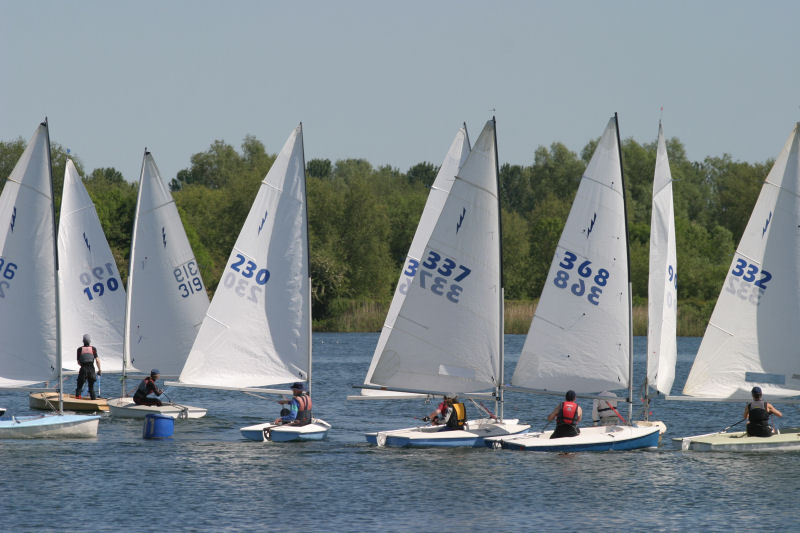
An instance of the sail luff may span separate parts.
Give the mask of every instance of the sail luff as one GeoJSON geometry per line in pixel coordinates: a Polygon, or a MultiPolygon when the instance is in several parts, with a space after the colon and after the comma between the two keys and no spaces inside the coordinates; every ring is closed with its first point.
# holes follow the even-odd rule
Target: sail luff
{"type": "Polygon", "coordinates": [[[44,124],[46,135],[46,149],[48,178],[50,197],[50,202],[51,230],[49,234],[53,251],[53,255],[54,259],[53,263],[54,269],[53,273],[54,287],[54,311],[56,326],[56,367],[58,371],[59,388],[58,393],[58,413],[63,415],[63,370],[61,348],[61,322],[60,317],[59,262],[58,249],[56,239],[57,231],[56,226],[52,163],[52,159],[51,146],[49,132],[49,124],[46,117],[43,126],[44,124]]]}
{"type": "Polygon", "coordinates": [[[496,401],[495,404],[495,412],[501,421],[504,416],[504,391],[503,387],[504,381],[504,281],[502,235],[502,223],[500,194],[499,159],[497,144],[497,133],[495,116],[492,118],[494,134],[494,153],[495,175],[497,196],[498,240],[498,255],[500,290],[498,291],[499,301],[499,332],[498,336],[499,342],[498,350],[499,354],[498,375],[498,381],[495,388],[496,401]]]}

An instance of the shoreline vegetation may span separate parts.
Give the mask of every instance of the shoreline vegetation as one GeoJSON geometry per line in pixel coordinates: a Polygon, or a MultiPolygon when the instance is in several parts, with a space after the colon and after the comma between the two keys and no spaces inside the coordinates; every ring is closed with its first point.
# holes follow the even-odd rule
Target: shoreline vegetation
{"type": "MultiPolygon", "coordinates": [[[[329,332],[380,331],[438,168],[435,163],[421,162],[404,171],[387,165],[377,167],[362,159],[315,159],[309,149],[306,161],[306,187],[308,199],[310,266],[314,330],[329,332]]],[[[676,137],[667,141],[674,200],[678,287],[678,336],[702,336],[740,239],[772,162],[750,163],[733,160],[729,154],[690,161],[682,143],[676,137]]],[[[501,213],[506,333],[525,334],[548,275],[554,253],[582,175],[597,143],[595,138],[577,154],[558,142],[536,148],[524,164],[501,163],[499,177],[501,213]]],[[[228,258],[258,190],[275,157],[256,137],[246,136],[239,150],[221,140],[191,157],[190,166],[167,180],[209,296],[213,294],[228,267],[228,258]]],[[[627,138],[622,144],[628,214],[630,277],[632,288],[634,335],[646,335],[652,187],[656,155],[656,141],[643,143],[627,138]]],[[[127,279],[131,235],[139,182],[113,168],[85,169],[78,156],[51,142],[56,215],[60,213],[61,192],[67,157],[72,158],[101,220],[123,284],[127,279]]],[[[24,150],[24,139],[0,143],[0,188],[24,150]]],[[[441,140],[444,151],[448,139],[441,140]]]]}
{"type": "MultiPolygon", "coordinates": [[[[342,300],[339,304],[339,311],[335,316],[320,320],[314,320],[313,328],[314,332],[380,332],[389,308],[389,302],[342,300]]],[[[677,335],[687,337],[699,337],[703,335],[713,307],[709,307],[706,302],[680,302],[678,313],[677,335]]],[[[537,301],[505,301],[505,318],[504,329],[506,334],[527,334],[536,306],[537,301]]],[[[647,302],[633,305],[633,336],[647,336],[647,302]]]]}

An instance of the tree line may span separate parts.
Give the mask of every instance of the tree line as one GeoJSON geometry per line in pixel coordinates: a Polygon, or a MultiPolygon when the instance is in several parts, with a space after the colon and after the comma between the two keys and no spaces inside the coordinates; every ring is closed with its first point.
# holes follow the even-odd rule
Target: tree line
{"type": "MultiPolygon", "coordinates": [[[[388,165],[375,167],[365,159],[312,159],[307,162],[307,182],[310,254],[315,328],[329,329],[337,316],[356,305],[388,305],[438,166],[424,161],[403,172],[388,165]]],[[[705,327],[735,250],[772,162],[754,163],[735,161],[728,155],[690,162],[682,143],[675,137],[667,143],[673,186],[678,262],[679,334],[699,334],[696,330],[680,332],[681,318],[705,327]]],[[[535,149],[530,165],[503,164],[500,169],[500,193],[503,230],[503,262],[506,300],[527,302],[539,298],[554,252],[581,177],[598,141],[594,138],[577,154],[558,142],[535,149]]],[[[215,289],[260,184],[275,158],[258,139],[248,135],[239,149],[217,140],[207,150],[193,155],[189,165],[168,182],[210,294],[215,289]]],[[[634,305],[646,304],[652,183],[656,153],[656,142],[641,144],[629,138],[622,145],[623,168],[626,180],[634,305]]],[[[138,184],[127,181],[115,168],[98,168],[86,173],[78,157],[72,156],[95,206],[124,281],[127,271],[138,184]]],[[[4,183],[25,147],[24,139],[0,143],[0,187],[4,183]]],[[[52,145],[57,214],[67,154],[58,143],[52,145]]]]}

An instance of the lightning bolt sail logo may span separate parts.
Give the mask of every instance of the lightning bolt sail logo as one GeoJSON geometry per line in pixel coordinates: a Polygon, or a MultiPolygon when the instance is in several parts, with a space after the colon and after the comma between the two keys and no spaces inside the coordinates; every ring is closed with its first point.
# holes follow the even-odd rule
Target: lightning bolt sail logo
{"type": "Polygon", "coordinates": [[[596,222],[597,216],[595,212],[592,218],[586,231],[586,235],[588,239],[590,235],[596,222]]]}
{"type": "Polygon", "coordinates": [[[263,228],[268,216],[268,211],[265,211],[264,217],[262,219],[260,224],[258,228],[258,233],[260,236],[260,233],[263,228]]]}
{"type": "Polygon", "coordinates": [[[88,239],[85,232],[83,232],[83,238],[88,250],[91,251],[91,247],[88,241],[88,239]]]}
{"type": "Polygon", "coordinates": [[[466,208],[462,208],[462,212],[459,218],[459,220],[457,224],[456,233],[457,231],[457,234],[461,227],[465,217],[466,212],[466,208]]]}
{"type": "Polygon", "coordinates": [[[762,238],[763,238],[770,224],[772,216],[772,212],[771,210],[765,222],[765,225],[762,231],[762,238]]]}
{"type": "Polygon", "coordinates": [[[11,220],[10,228],[12,233],[13,233],[15,224],[16,214],[16,206],[14,206],[12,215],[11,220]]]}
{"type": "Polygon", "coordinates": [[[165,229],[166,228],[162,227],[162,236],[163,246],[166,247],[167,242],[166,238],[166,234],[165,229]]]}

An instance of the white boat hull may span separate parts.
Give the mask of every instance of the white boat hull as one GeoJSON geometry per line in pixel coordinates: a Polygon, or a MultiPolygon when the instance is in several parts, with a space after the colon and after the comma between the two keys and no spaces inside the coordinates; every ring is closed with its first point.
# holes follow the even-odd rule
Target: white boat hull
{"type": "Polygon", "coordinates": [[[745,432],[715,433],[681,438],[681,450],[703,451],[748,452],[791,451],[800,450],[800,428],[791,428],[785,432],[769,437],[748,437],[745,432]]]}
{"type": "Polygon", "coordinates": [[[14,417],[10,420],[0,420],[0,439],[13,438],[17,439],[34,438],[96,438],[100,416],[94,415],[52,414],[32,416],[14,417]]]}
{"type": "Polygon", "coordinates": [[[181,404],[167,404],[160,406],[152,406],[138,405],[133,402],[132,398],[117,398],[108,400],[109,411],[112,416],[124,418],[143,418],[150,414],[159,414],[178,419],[195,418],[205,417],[208,409],[181,404]]]}
{"type": "Polygon", "coordinates": [[[660,435],[658,425],[641,427],[616,425],[618,426],[609,426],[583,427],[579,435],[574,437],[566,437],[551,439],[552,431],[538,432],[508,437],[498,437],[486,439],[486,445],[495,448],[511,449],[533,451],[545,451],[566,452],[628,450],[646,448],[657,448],[660,435]]]}
{"type": "Polygon", "coordinates": [[[526,432],[530,429],[530,425],[520,424],[517,419],[507,419],[500,421],[490,419],[468,420],[463,430],[455,430],[442,426],[434,426],[430,425],[365,434],[368,443],[379,446],[402,447],[481,447],[485,445],[484,440],[491,437],[507,436],[526,432]]]}
{"type": "Polygon", "coordinates": [[[270,422],[244,427],[240,429],[243,436],[250,440],[261,442],[283,442],[323,440],[332,426],[323,420],[319,419],[313,419],[312,423],[300,426],[288,425],[277,425],[270,422]]]}

